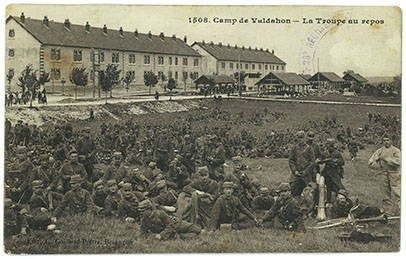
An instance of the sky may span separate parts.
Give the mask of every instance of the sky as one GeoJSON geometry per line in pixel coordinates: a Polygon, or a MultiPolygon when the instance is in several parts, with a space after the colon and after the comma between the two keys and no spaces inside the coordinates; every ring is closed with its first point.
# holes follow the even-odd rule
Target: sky
{"type": "Polygon", "coordinates": [[[189,45],[196,41],[201,41],[228,44],[256,48],[273,49],[276,55],[287,63],[286,71],[299,73],[334,72],[341,76],[344,70],[352,70],[364,76],[393,76],[401,74],[401,12],[399,8],[393,7],[357,7],[267,6],[161,6],[105,5],[8,5],[6,11],[6,15],[19,15],[23,11],[26,17],[41,19],[46,15],[51,20],[62,22],[67,18],[74,24],[85,24],[87,20],[92,26],[101,27],[106,24],[108,28],[118,28],[122,26],[125,31],[151,32],[156,35],[163,31],[168,36],[174,34],[180,38],[187,35],[189,45]],[[290,19],[292,23],[253,23],[251,18],[290,19]],[[247,19],[249,23],[216,23],[222,19],[234,19],[238,21],[242,18],[247,19]],[[340,24],[317,23],[316,17],[330,21],[345,20],[346,24],[340,24]],[[208,23],[190,23],[189,18],[207,18],[208,23]],[[363,24],[361,20],[379,20],[384,24],[363,24]],[[349,19],[358,20],[358,24],[349,24],[349,19]],[[313,23],[303,23],[304,17],[308,22],[311,18],[313,23]]]}

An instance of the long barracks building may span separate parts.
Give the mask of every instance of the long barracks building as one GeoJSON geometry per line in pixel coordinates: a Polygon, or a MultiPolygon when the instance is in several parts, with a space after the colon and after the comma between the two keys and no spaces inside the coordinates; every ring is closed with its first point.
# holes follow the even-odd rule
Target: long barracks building
{"type": "Polygon", "coordinates": [[[84,25],[71,24],[67,18],[64,23],[51,21],[45,16],[43,20],[27,18],[22,13],[20,17],[9,16],[6,21],[6,74],[15,74],[10,84],[12,90],[18,89],[16,85],[21,72],[27,64],[32,64],[34,69],[41,72],[45,71],[51,74],[51,84],[60,85],[63,79],[67,85],[71,85],[69,77],[73,67],[85,67],[89,73],[89,85],[92,85],[93,67],[103,69],[109,64],[117,64],[123,76],[128,71],[135,74],[135,85],[144,85],[144,73],[151,70],[161,78],[163,74],[167,78],[173,78],[182,84],[192,85],[193,80],[198,78],[201,73],[201,55],[187,44],[186,35],[183,40],[175,36],[167,37],[162,33],[158,35],[140,33],[136,30],[132,32],[124,31],[121,27],[117,30],[108,29],[106,25],[102,28],[91,27],[88,22],[84,25]]]}
{"type": "Polygon", "coordinates": [[[239,47],[236,45],[232,46],[229,44],[226,45],[221,43],[215,44],[212,42],[208,43],[202,42],[194,42],[192,46],[202,57],[202,73],[206,75],[210,74],[223,75],[234,77],[235,73],[245,73],[245,83],[249,90],[253,88],[256,82],[258,82],[262,77],[270,72],[284,72],[286,69],[286,63],[276,56],[273,51],[267,50],[269,49],[245,47],[246,46],[239,47]]]}

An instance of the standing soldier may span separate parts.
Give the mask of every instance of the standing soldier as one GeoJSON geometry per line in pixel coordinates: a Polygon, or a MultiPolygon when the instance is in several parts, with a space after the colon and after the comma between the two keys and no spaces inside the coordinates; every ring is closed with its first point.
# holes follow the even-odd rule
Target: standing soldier
{"type": "Polygon", "coordinates": [[[231,228],[236,230],[248,228],[253,226],[258,223],[256,216],[247,209],[236,196],[233,195],[234,189],[234,183],[230,182],[224,182],[222,188],[223,186],[223,194],[219,197],[217,199],[213,206],[211,215],[210,226],[211,230],[216,230],[220,228],[221,224],[231,224],[231,228]],[[247,217],[243,217],[241,213],[247,217]]]}
{"type": "Polygon", "coordinates": [[[400,199],[401,177],[400,172],[401,154],[400,150],[392,145],[392,142],[389,137],[385,135],[383,138],[383,147],[376,150],[369,160],[369,167],[380,170],[386,175],[387,180],[388,192],[388,196],[390,201],[395,200],[397,203],[398,209],[400,209],[400,199]]]}
{"type": "Polygon", "coordinates": [[[315,175],[314,174],[315,157],[314,152],[312,147],[306,143],[305,138],[304,139],[305,134],[302,130],[297,133],[297,144],[293,146],[290,152],[289,161],[289,165],[292,174],[290,183],[292,191],[292,196],[299,196],[310,181],[312,181],[315,175]]]}
{"type": "Polygon", "coordinates": [[[351,161],[355,159],[357,156],[358,149],[359,145],[356,141],[354,136],[353,135],[347,145],[348,149],[348,150],[350,154],[351,161]]]}
{"type": "Polygon", "coordinates": [[[340,189],[345,189],[341,179],[343,178],[344,171],[343,167],[345,163],[343,158],[341,154],[337,148],[337,143],[332,139],[328,139],[327,149],[327,158],[322,161],[325,162],[325,166],[321,173],[322,176],[324,176],[327,190],[327,202],[330,203],[336,194],[340,189]]]}

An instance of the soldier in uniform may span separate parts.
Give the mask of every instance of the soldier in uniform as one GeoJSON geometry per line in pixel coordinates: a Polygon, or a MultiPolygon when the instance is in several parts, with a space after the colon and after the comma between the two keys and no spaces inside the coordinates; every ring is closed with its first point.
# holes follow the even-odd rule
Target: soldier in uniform
{"type": "Polygon", "coordinates": [[[219,194],[219,184],[214,180],[209,178],[209,170],[207,166],[198,167],[197,171],[198,177],[194,179],[191,183],[183,188],[184,193],[188,200],[188,204],[184,211],[179,213],[183,214],[181,215],[177,214],[183,219],[187,221],[198,225],[204,228],[208,226],[210,217],[210,213],[213,205],[219,194]]]}
{"type": "Polygon", "coordinates": [[[69,185],[71,176],[76,174],[80,175],[83,180],[82,181],[83,187],[87,189],[91,189],[89,186],[90,183],[86,180],[88,179],[86,170],[83,164],[79,163],[78,156],[78,154],[76,150],[72,149],[69,153],[69,160],[64,162],[61,167],[58,174],[59,179],[58,182],[58,190],[62,190],[64,192],[68,191],[70,189],[69,185]]]}
{"type": "Polygon", "coordinates": [[[48,194],[52,195],[52,193],[46,193],[43,188],[43,182],[40,180],[34,180],[31,185],[33,190],[33,194],[30,199],[29,204],[30,212],[32,217],[28,218],[28,222],[31,229],[43,230],[47,229],[47,226],[56,221],[54,217],[53,219],[50,212],[53,206],[53,202],[52,197],[48,196],[48,194]]]}
{"type": "Polygon", "coordinates": [[[252,208],[257,212],[261,212],[268,211],[273,205],[275,201],[273,196],[270,191],[268,187],[260,187],[258,194],[253,199],[252,204],[252,208]]]}
{"type": "Polygon", "coordinates": [[[122,153],[117,151],[113,153],[113,160],[109,166],[104,173],[103,177],[103,181],[106,182],[110,180],[114,179],[118,182],[121,182],[124,178],[128,177],[129,173],[125,166],[124,167],[124,163],[122,159],[122,153]]]}
{"type": "Polygon", "coordinates": [[[306,186],[314,177],[314,173],[315,157],[314,152],[312,147],[305,142],[304,135],[305,135],[303,131],[299,131],[297,134],[297,138],[298,140],[296,145],[294,145],[290,152],[289,161],[289,165],[292,174],[290,183],[293,196],[300,196],[303,190],[306,186]]]}
{"type": "Polygon", "coordinates": [[[303,220],[301,211],[300,206],[297,200],[292,196],[290,186],[288,183],[281,183],[277,189],[278,189],[279,194],[274,204],[270,210],[266,213],[262,219],[262,223],[264,227],[271,227],[280,228],[293,231],[300,230],[304,230],[303,220]]]}
{"type": "Polygon", "coordinates": [[[216,230],[220,228],[221,224],[231,224],[231,229],[242,229],[252,227],[256,224],[258,224],[258,221],[255,215],[246,208],[241,202],[238,197],[234,196],[233,194],[235,186],[233,182],[224,182],[222,188],[223,186],[223,194],[219,196],[213,206],[211,214],[210,225],[210,230],[216,230]],[[242,216],[245,215],[246,217],[242,216]]]}
{"type": "Polygon", "coordinates": [[[27,233],[28,224],[26,218],[24,211],[21,207],[15,204],[14,204],[12,200],[8,198],[4,198],[4,237],[5,239],[9,237],[21,234],[22,235],[26,235],[27,233]]]}
{"type": "Polygon", "coordinates": [[[129,217],[138,220],[140,215],[139,214],[138,206],[139,202],[139,200],[135,194],[134,194],[132,186],[130,183],[124,183],[121,188],[120,191],[121,195],[121,199],[119,201],[117,209],[118,209],[118,213],[119,217],[123,218],[127,218],[129,217]]]}
{"type": "Polygon", "coordinates": [[[349,141],[347,145],[351,160],[354,160],[357,156],[359,144],[356,141],[355,137],[353,136],[352,136],[350,141],[349,141]]]}
{"type": "Polygon", "coordinates": [[[83,178],[77,174],[70,177],[70,182],[71,190],[65,193],[65,194],[60,205],[57,209],[55,214],[60,215],[64,214],[67,215],[71,215],[89,213],[94,213],[96,210],[95,204],[94,204],[90,193],[86,189],[82,188],[83,178]]]}
{"type": "Polygon", "coordinates": [[[168,216],[165,212],[159,209],[155,208],[154,204],[149,200],[143,200],[139,205],[139,209],[142,214],[141,219],[141,227],[140,225],[141,234],[145,236],[151,234],[156,234],[156,238],[160,240],[165,240],[172,239],[179,235],[182,236],[186,234],[190,234],[197,235],[201,233],[201,228],[195,224],[191,223],[178,219],[173,219],[168,216]]]}
{"type": "Polygon", "coordinates": [[[169,175],[168,180],[176,185],[176,188],[180,190],[189,183],[190,183],[189,175],[187,171],[187,169],[181,162],[179,158],[179,156],[176,156],[170,164],[169,167],[169,175]]]}
{"type": "Polygon", "coordinates": [[[108,194],[107,195],[107,191],[104,185],[104,183],[101,179],[94,182],[93,187],[93,191],[92,198],[96,206],[100,207],[104,207],[105,205],[105,200],[108,194]]]}
{"type": "Polygon", "coordinates": [[[90,136],[90,131],[92,130],[88,127],[86,127],[80,137],[77,143],[77,147],[78,155],[83,155],[84,157],[84,162],[83,164],[87,172],[88,176],[88,180],[92,183],[94,179],[93,172],[93,166],[95,159],[96,146],[93,140],[90,136]]]}
{"type": "Polygon", "coordinates": [[[330,218],[336,218],[347,217],[350,210],[353,206],[354,205],[351,199],[348,198],[348,194],[346,190],[342,189],[340,189],[337,193],[336,199],[334,201],[331,205],[331,215],[326,215],[330,218]]]}
{"type": "Polygon", "coordinates": [[[120,199],[121,201],[121,196],[119,192],[118,191],[118,187],[117,183],[115,179],[112,179],[107,181],[108,194],[105,200],[104,213],[105,216],[118,216],[118,206],[120,199]]]}
{"type": "Polygon", "coordinates": [[[327,190],[327,202],[331,202],[337,192],[341,189],[345,189],[343,184],[341,180],[343,177],[344,171],[343,166],[345,162],[341,154],[337,149],[337,146],[334,139],[329,139],[328,147],[327,159],[325,159],[325,166],[320,174],[325,177],[325,181],[327,190]]]}
{"type": "Polygon", "coordinates": [[[216,136],[212,136],[209,141],[210,149],[210,154],[212,154],[207,157],[208,167],[209,165],[210,178],[211,178],[217,181],[221,181],[224,180],[224,168],[223,164],[224,164],[226,158],[225,155],[225,150],[223,145],[218,139],[216,136]]]}

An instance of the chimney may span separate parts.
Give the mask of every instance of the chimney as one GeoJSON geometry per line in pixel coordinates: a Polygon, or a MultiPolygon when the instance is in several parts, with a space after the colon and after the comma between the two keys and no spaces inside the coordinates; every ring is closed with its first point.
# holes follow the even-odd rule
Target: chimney
{"type": "Polygon", "coordinates": [[[271,53],[274,54],[274,49],[272,49],[271,53]]]}
{"type": "Polygon", "coordinates": [[[238,48],[236,44],[235,45],[235,49],[237,49],[238,48]]]}
{"type": "Polygon", "coordinates": [[[162,31],[159,36],[160,38],[160,39],[164,40],[164,33],[162,31]]]}
{"type": "Polygon", "coordinates": [[[242,46],[242,50],[245,50],[245,46],[242,46]]]}
{"type": "Polygon", "coordinates": [[[219,42],[218,44],[221,48],[222,46],[222,42],[219,42]]]}
{"type": "Polygon", "coordinates": [[[227,44],[227,47],[230,48],[230,44],[227,44]]]}
{"type": "Polygon", "coordinates": [[[211,41],[210,44],[212,47],[214,45],[213,41],[211,41]]]}
{"type": "Polygon", "coordinates": [[[260,48],[260,51],[263,51],[263,48],[260,48]]]}
{"type": "Polygon", "coordinates": [[[49,20],[47,16],[44,16],[43,21],[42,23],[46,26],[49,27],[49,20]]]}
{"type": "Polygon", "coordinates": [[[205,45],[205,41],[203,39],[202,44],[205,45]]]}
{"type": "Polygon", "coordinates": [[[86,32],[90,32],[90,26],[89,22],[86,22],[85,28],[86,32]]]}
{"type": "Polygon", "coordinates": [[[187,38],[185,34],[184,38],[184,42],[187,43],[187,38]]]}
{"type": "Polygon", "coordinates": [[[172,36],[173,41],[174,40],[176,40],[176,35],[174,33],[172,36]]]}
{"type": "Polygon", "coordinates": [[[70,26],[71,24],[69,20],[70,19],[65,19],[64,23],[64,27],[69,30],[70,30],[70,26]]]}
{"type": "Polygon", "coordinates": [[[251,50],[251,46],[250,45],[248,49],[251,50]]]}
{"type": "Polygon", "coordinates": [[[121,37],[125,36],[123,34],[123,29],[121,26],[119,29],[120,37],[121,37]]]}
{"type": "Polygon", "coordinates": [[[135,37],[139,38],[138,37],[138,30],[136,29],[134,33],[135,37]]]}
{"type": "Polygon", "coordinates": [[[152,34],[150,30],[148,33],[148,38],[151,39],[152,38],[152,34]]]}
{"type": "Polygon", "coordinates": [[[23,11],[20,16],[20,21],[21,23],[25,23],[25,16],[23,11]]]}
{"type": "Polygon", "coordinates": [[[106,34],[107,34],[107,27],[105,24],[103,27],[103,33],[106,34]]]}
{"type": "Polygon", "coordinates": [[[266,52],[269,52],[269,49],[267,47],[266,52]]]}

